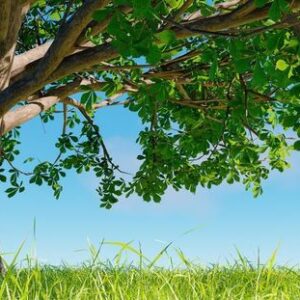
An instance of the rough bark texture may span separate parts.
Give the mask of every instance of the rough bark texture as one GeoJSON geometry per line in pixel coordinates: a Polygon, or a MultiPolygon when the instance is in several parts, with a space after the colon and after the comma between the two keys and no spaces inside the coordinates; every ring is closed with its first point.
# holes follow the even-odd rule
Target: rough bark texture
{"type": "Polygon", "coordinates": [[[27,4],[23,6],[18,3],[18,1],[14,1],[0,0],[0,26],[1,30],[0,37],[0,91],[8,87],[11,74],[10,75],[13,62],[15,51],[16,43],[19,31],[23,17],[29,9],[29,5],[27,4]]]}

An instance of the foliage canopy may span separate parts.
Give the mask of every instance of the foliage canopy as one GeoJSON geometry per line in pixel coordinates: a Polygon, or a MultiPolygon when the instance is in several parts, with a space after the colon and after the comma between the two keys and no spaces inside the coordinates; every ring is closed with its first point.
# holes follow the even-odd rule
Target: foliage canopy
{"type": "MultiPolygon", "coordinates": [[[[235,0],[210,4],[202,0],[75,0],[71,1],[49,0],[0,0],[0,98],[1,136],[0,181],[10,184],[6,191],[9,197],[24,191],[27,178],[30,184],[47,184],[53,189],[55,197],[59,197],[63,187],[59,182],[70,168],[78,172],[93,171],[99,179],[99,192],[102,207],[109,208],[118,201],[118,196],[136,193],[146,201],[159,201],[169,185],[176,190],[184,188],[192,192],[200,185],[208,188],[226,181],[230,183],[240,181],[257,196],[262,193],[261,181],[267,178],[271,169],[282,171],[289,166],[286,159],[291,149],[300,150],[300,140],[288,138],[286,131],[300,137],[300,86],[299,1],[275,0],[235,0]],[[121,104],[139,116],[144,126],[137,139],[141,147],[139,170],[132,177],[122,173],[122,166],[116,166],[93,118],[99,108],[121,104]],[[62,132],[54,146],[60,151],[56,160],[36,163],[31,172],[25,172],[15,163],[22,134],[21,125],[38,116],[45,122],[62,123],[62,132]],[[107,98],[101,100],[97,91],[105,92],[107,98]],[[81,93],[80,101],[73,95],[81,93]]],[[[25,162],[35,164],[29,157],[25,162]]]]}

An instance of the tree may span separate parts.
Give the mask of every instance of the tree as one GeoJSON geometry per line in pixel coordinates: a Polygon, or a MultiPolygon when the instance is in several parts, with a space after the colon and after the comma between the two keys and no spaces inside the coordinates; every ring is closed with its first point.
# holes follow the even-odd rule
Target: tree
{"type": "MultiPolygon", "coordinates": [[[[169,185],[176,190],[184,188],[192,192],[200,185],[208,188],[226,181],[230,183],[240,181],[257,196],[262,193],[261,183],[273,168],[282,171],[289,166],[285,159],[291,149],[300,150],[300,141],[290,139],[285,130],[293,131],[300,136],[300,88],[299,79],[300,69],[299,20],[300,2],[284,0],[235,0],[210,5],[204,0],[85,0],[0,0],[0,100],[1,136],[0,181],[9,183],[6,192],[9,197],[24,191],[26,182],[39,185],[48,184],[57,198],[63,190],[59,180],[66,175],[66,170],[74,169],[78,172],[93,171],[99,179],[99,192],[102,207],[111,208],[120,195],[138,194],[146,201],[159,201],[169,185]],[[145,126],[136,139],[141,146],[140,169],[131,177],[123,174],[122,168],[116,165],[107,148],[94,118],[98,108],[120,104],[138,114],[145,126]],[[24,172],[22,166],[16,166],[23,124],[39,116],[43,122],[61,122],[62,132],[55,145],[59,152],[57,159],[34,164],[32,172],[24,172]],[[105,92],[107,99],[100,99],[98,91],[105,92]],[[74,95],[80,92],[82,96],[79,101],[74,95]],[[118,98],[126,95],[125,102],[118,98]]],[[[26,162],[35,163],[29,157],[26,162]]]]}

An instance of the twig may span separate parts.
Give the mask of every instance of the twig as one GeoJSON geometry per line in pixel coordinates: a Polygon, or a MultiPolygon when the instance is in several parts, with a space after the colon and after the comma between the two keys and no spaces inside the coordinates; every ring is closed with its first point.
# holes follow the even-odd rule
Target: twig
{"type": "Polygon", "coordinates": [[[178,23],[169,19],[165,18],[163,18],[165,21],[169,23],[178,28],[188,31],[192,33],[206,34],[216,36],[234,37],[238,37],[238,35],[233,33],[219,32],[215,32],[204,30],[193,29],[178,23]]]}
{"type": "MultiPolygon", "coordinates": [[[[68,111],[67,110],[67,104],[63,103],[63,124],[62,135],[63,137],[66,133],[67,127],[67,115],[68,111]]],[[[62,155],[62,154],[61,150],[57,157],[52,164],[51,170],[52,170],[60,159],[62,155]]]]}
{"type": "Polygon", "coordinates": [[[132,175],[130,173],[120,170],[119,166],[115,165],[111,158],[106,146],[101,135],[93,120],[86,111],[84,107],[82,106],[77,106],[78,109],[82,115],[86,120],[92,127],[93,128],[95,133],[99,139],[100,140],[100,144],[102,148],[104,156],[109,162],[113,168],[120,172],[120,173],[128,175],[132,175]]]}

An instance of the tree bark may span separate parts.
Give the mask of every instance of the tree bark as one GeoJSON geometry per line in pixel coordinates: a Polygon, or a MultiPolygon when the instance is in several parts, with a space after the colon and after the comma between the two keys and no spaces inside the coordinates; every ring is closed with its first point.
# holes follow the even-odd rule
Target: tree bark
{"type": "Polygon", "coordinates": [[[16,1],[9,0],[7,5],[3,6],[6,0],[0,0],[0,26],[1,30],[0,39],[0,91],[1,91],[8,87],[10,78],[11,70],[13,62],[15,49],[19,30],[20,29],[23,17],[27,12],[29,8],[29,4],[22,5],[16,1]],[[4,12],[1,12],[1,9],[4,9],[4,12]]]}

